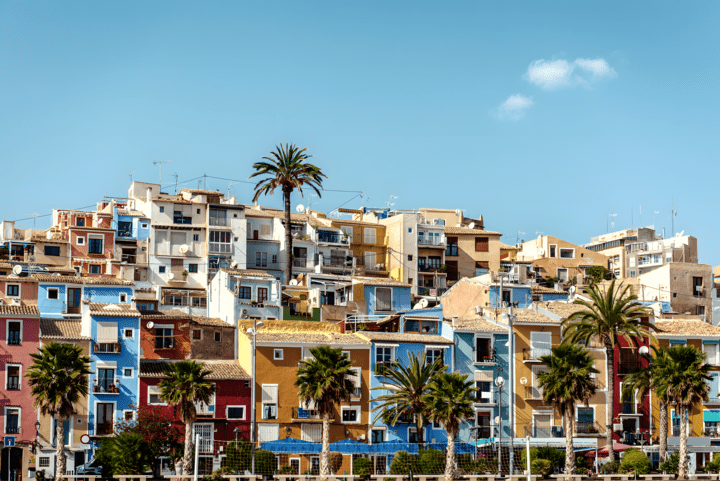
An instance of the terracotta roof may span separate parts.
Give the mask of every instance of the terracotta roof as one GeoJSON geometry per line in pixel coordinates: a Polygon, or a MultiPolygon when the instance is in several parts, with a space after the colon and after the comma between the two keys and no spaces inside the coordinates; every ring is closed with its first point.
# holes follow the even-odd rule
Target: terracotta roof
{"type": "Polygon", "coordinates": [[[120,304],[98,303],[89,303],[90,313],[91,316],[102,317],[140,317],[141,313],[137,310],[133,308],[131,304],[120,304]]]}
{"type": "MultiPolygon", "coordinates": [[[[289,334],[296,333],[341,333],[341,325],[331,322],[301,321],[279,320],[263,320],[264,324],[260,332],[263,333],[285,333],[289,334]]],[[[248,328],[253,327],[253,320],[247,319],[240,319],[236,322],[241,332],[245,332],[248,328]]]]}
{"type": "Polygon", "coordinates": [[[372,222],[356,220],[340,219],[336,219],[332,218],[334,219],[329,219],[334,226],[347,224],[350,225],[362,225],[370,227],[387,227],[383,224],[381,224],[372,222]]]}
{"type": "Polygon", "coordinates": [[[433,344],[450,345],[455,344],[450,340],[438,335],[407,333],[380,332],[368,331],[361,331],[356,334],[372,342],[399,342],[416,343],[433,344]]]}
{"type": "Polygon", "coordinates": [[[222,320],[218,318],[213,318],[201,316],[191,316],[191,322],[198,325],[213,326],[231,328],[235,328],[235,326],[222,320]]]}
{"type": "Polygon", "coordinates": [[[482,317],[477,316],[473,317],[459,317],[454,319],[454,329],[457,330],[477,331],[488,332],[507,332],[507,327],[502,326],[489,321],[482,317]]]}
{"type": "MultiPolygon", "coordinates": [[[[41,274],[34,274],[33,277],[37,278],[39,282],[50,283],[77,284],[109,285],[133,286],[134,282],[116,278],[94,277],[69,276],[41,274]]],[[[102,259],[103,262],[108,259],[102,259]]]]}
{"type": "Polygon", "coordinates": [[[170,310],[143,310],[139,311],[141,319],[146,320],[160,320],[167,319],[165,320],[178,319],[187,320],[192,319],[193,316],[181,311],[176,309],[170,310]]]}
{"type": "Polygon", "coordinates": [[[0,281],[4,281],[12,283],[14,282],[21,283],[37,283],[38,281],[37,279],[31,276],[27,276],[21,277],[13,275],[6,276],[0,276],[0,281]]]}
{"type": "Polygon", "coordinates": [[[0,315],[8,315],[39,316],[39,312],[36,305],[22,305],[0,304],[0,315]]]}
{"type": "Polygon", "coordinates": [[[695,319],[675,319],[671,320],[659,320],[654,323],[658,330],[655,334],[656,337],[665,338],[683,336],[712,337],[720,338],[720,327],[713,326],[712,324],[695,319]]]}
{"type": "Polygon", "coordinates": [[[256,338],[256,342],[275,343],[296,343],[319,344],[330,344],[330,338],[323,333],[319,333],[299,332],[295,333],[283,332],[266,332],[258,331],[256,338]]]}
{"type": "Polygon", "coordinates": [[[222,268],[221,270],[229,274],[234,275],[242,275],[260,277],[264,277],[273,278],[275,277],[264,271],[256,270],[238,269],[222,268]]]}
{"type": "Polygon", "coordinates": [[[74,340],[90,340],[90,337],[84,336],[81,333],[81,321],[77,320],[53,319],[40,319],[40,338],[45,339],[74,340]]]}
{"type": "MultiPolygon", "coordinates": [[[[205,369],[212,371],[206,378],[210,380],[249,380],[250,377],[239,364],[239,361],[233,361],[207,360],[205,361],[199,361],[205,369]]],[[[160,360],[150,360],[140,359],[140,377],[164,378],[172,363],[178,361],[160,360]]]]}
{"type": "MultiPolygon", "coordinates": [[[[552,318],[531,309],[515,308],[512,313],[516,316],[515,323],[533,323],[556,324],[560,325],[561,321],[552,318]]],[[[494,320],[499,323],[506,324],[502,318],[502,313],[507,313],[509,309],[499,309],[489,308],[484,310],[487,317],[494,320]]]]}
{"type": "Polygon", "coordinates": [[[371,286],[380,286],[403,287],[412,287],[411,285],[391,278],[360,277],[355,276],[351,279],[357,283],[366,285],[371,286]]]}
{"type": "Polygon", "coordinates": [[[563,319],[567,318],[573,313],[587,309],[585,306],[572,303],[567,303],[558,301],[542,302],[543,301],[535,303],[540,307],[549,311],[559,316],[563,319]]]}
{"type": "Polygon", "coordinates": [[[490,231],[460,227],[453,227],[445,226],[445,234],[458,235],[464,235],[462,234],[471,235],[488,235],[499,236],[503,234],[499,232],[490,231]]]}
{"type": "Polygon", "coordinates": [[[535,286],[531,289],[533,293],[546,294],[563,294],[568,295],[568,292],[564,291],[559,291],[552,288],[547,287],[543,286],[535,286]]]}
{"type": "Polygon", "coordinates": [[[513,246],[500,242],[500,249],[503,250],[517,250],[519,249],[514,246],[513,246]]]}
{"type": "Polygon", "coordinates": [[[186,192],[191,194],[200,195],[219,195],[223,196],[225,194],[221,193],[223,192],[217,191],[198,189],[190,189],[184,188],[180,190],[180,193],[186,192]]]}
{"type": "Polygon", "coordinates": [[[134,217],[147,217],[142,211],[130,210],[121,211],[123,210],[119,211],[118,212],[119,215],[124,215],[134,217]]]}

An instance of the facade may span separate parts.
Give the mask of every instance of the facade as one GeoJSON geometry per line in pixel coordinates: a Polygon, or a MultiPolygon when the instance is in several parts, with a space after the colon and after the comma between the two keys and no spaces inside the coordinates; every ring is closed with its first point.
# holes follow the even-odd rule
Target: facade
{"type": "Polygon", "coordinates": [[[608,268],[608,259],[605,255],[565,241],[552,236],[539,236],[538,238],[521,244],[521,249],[517,253],[517,260],[522,261],[531,261],[537,278],[557,278],[560,283],[589,284],[588,269],[597,266],[608,268]]]}
{"type": "Polygon", "coordinates": [[[380,318],[397,311],[407,310],[412,308],[411,301],[411,285],[391,279],[387,279],[366,277],[354,277],[352,280],[352,301],[356,303],[365,305],[366,316],[369,318],[380,318]]]}
{"type": "Polygon", "coordinates": [[[660,238],[652,241],[639,241],[625,245],[627,265],[624,267],[628,277],[636,277],[650,272],[669,263],[697,263],[697,239],[692,236],[678,236],[667,239],[660,238]]]}
{"type": "Polygon", "coordinates": [[[358,220],[334,219],[328,219],[333,227],[339,228],[342,234],[349,241],[349,248],[348,257],[352,257],[352,265],[355,269],[355,274],[360,276],[381,277],[388,277],[389,273],[387,269],[388,261],[388,251],[386,241],[386,226],[378,222],[376,217],[375,222],[358,220]]]}
{"type": "Polygon", "coordinates": [[[221,268],[212,280],[208,289],[210,302],[208,311],[210,316],[219,318],[232,325],[237,325],[238,319],[283,319],[280,282],[272,275],[266,271],[221,268]]]}
{"type": "Polygon", "coordinates": [[[134,293],[134,283],[130,281],[101,277],[62,276],[56,275],[37,274],[32,277],[37,280],[37,304],[42,317],[53,318],[71,318],[80,319],[82,303],[85,299],[89,302],[107,303],[130,304],[134,293]]]}
{"type": "Polygon", "coordinates": [[[624,278],[629,277],[626,246],[638,242],[655,241],[658,237],[653,226],[634,229],[627,229],[598,236],[592,238],[590,243],[583,245],[587,249],[604,254],[608,259],[608,267],[613,273],[616,278],[624,278]]]}
{"type": "Polygon", "coordinates": [[[482,314],[484,310],[506,307],[511,303],[517,303],[517,307],[528,308],[532,303],[532,288],[531,284],[504,281],[501,286],[496,274],[487,274],[473,279],[465,278],[453,285],[441,298],[441,303],[443,307],[445,317],[449,318],[456,317],[473,317],[482,314]]]}
{"type": "Polygon", "coordinates": [[[471,278],[483,275],[489,272],[499,272],[501,268],[500,238],[502,233],[483,230],[476,224],[472,223],[465,227],[446,226],[444,230],[447,241],[446,260],[448,279],[448,285],[451,285],[465,277],[471,278]]]}
{"type": "Polygon", "coordinates": [[[120,260],[115,258],[115,231],[112,227],[112,210],[107,208],[99,211],[82,211],[54,209],[52,216],[53,225],[50,232],[59,233],[60,238],[68,242],[72,268],[85,276],[96,277],[104,276],[113,277],[117,275],[119,271],[120,260]]]}

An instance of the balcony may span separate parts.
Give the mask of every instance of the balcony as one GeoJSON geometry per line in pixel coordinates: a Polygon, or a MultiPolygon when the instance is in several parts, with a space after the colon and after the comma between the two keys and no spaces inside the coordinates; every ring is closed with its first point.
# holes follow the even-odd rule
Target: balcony
{"type": "Polygon", "coordinates": [[[632,415],[639,414],[641,414],[637,412],[637,405],[634,403],[627,402],[623,402],[620,406],[620,414],[628,415],[632,415]]]}
{"type": "Polygon", "coordinates": [[[303,268],[307,268],[307,257],[293,257],[292,260],[292,267],[303,268]]]}
{"type": "Polygon", "coordinates": [[[118,237],[123,238],[133,238],[134,236],[133,237],[132,227],[128,228],[119,228],[117,233],[118,237]]]}
{"type": "Polygon", "coordinates": [[[192,218],[191,216],[187,217],[183,216],[183,215],[176,212],[173,217],[173,222],[174,224],[183,225],[188,225],[192,224],[192,218]]]}
{"type": "Polygon", "coordinates": [[[347,245],[349,244],[347,236],[341,233],[337,233],[319,230],[317,240],[318,243],[327,243],[336,244],[347,245]]]}
{"type": "Polygon", "coordinates": [[[576,435],[580,436],[587,435],[593,436],[597,436],[601,435],[601,427],[599,423],[595,422],[581,422],[577,421],[575,424],[575,431],[576,435]]]}
{"type": "Polygon", "coordinates": [[[224,227],[229,226],[229,222],[227,218],[223,217],[213,217],[211,211],[211,215],[209,219],[209,225],[212,226],[219,226],[224,227]]]}
{"type": "Polygon", "coordinates": [[[136,262],[136,255],[134,254],[122,254],[121,257],[121,262],[129,264],[135,264],[136,262]]]}
{"type": "Polygon", "coordinates": [[[458,256],[458,245],[456,244],[447,244],[445,251],[445,256],[454,256],[454,257],[458,256]]]}
{"type": "Polygon", "coordinates": [[[101,382],[100,385],[93,385],[93,394],[119,394],[119,387],[111,383],[109,384],[101,382]]]}
{"type": "Polygon", "coordinates": [[[425,296],[440,296],[447,291],[447,287],[440,287],[436,288],[434,287],[430,287],[418,286],[418,295],[425,296]]]}
{"type": "Polygon", "coordinates": [[[8,434],[19,434],[20,432],[20,427],[16,425],[6,425],[5,429],[5,433],[8,434]]]}
{"type": "Polygon", "coordinates": [[[10,377],[7,382],[6,389],[7,390],[20,390],[20,386],[19,379],[16,377],[10,377]]]}
{"type": "Polygon", "coordinates": [[[94,354],[121,354],[121,343],[96,343],[94,346],[94,354]]]}
{"type": "Polygon", "coordinates": [[[439,273],[443,275],[445,275],[446,270],[446,266],[442,265],[427,265],[423,264],[425,265],[418,265],[418,270],[419,272],[430,273],[439,273]]]}
{"type": "Polygon", "coordinates": [[[114,434],[114,430],[113,425],[112,423],[98,423],[96,427],[96,433],[94,433],[98,436],[110,436],[114,434]]]}
{"type": "Polygon", "coordinates": [[[447,244],[439,239],[434,238],[430,238],[423,236],[418,236],[418,245],[426,247],[439,247],[444,249],[447,244]]]}
{"type": "Polygon", "coordinates": [[[15,332],[10,332],[10,334],[7,340],[7,344],[10,345],[21,345],[22,343],[19,333],[15,332]]]}

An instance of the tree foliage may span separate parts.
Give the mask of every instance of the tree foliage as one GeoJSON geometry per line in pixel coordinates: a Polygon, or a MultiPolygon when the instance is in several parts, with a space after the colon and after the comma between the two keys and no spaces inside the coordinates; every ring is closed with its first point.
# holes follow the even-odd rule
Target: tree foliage
{"type": "Polygon", "coordinates": [[[95,458],[111,476],[120,475],[135,475],[145,473],[150,467],[152,460],[148,443],[141,434],[124,432],[112,437],[108,437],[101,440],[100,446],[95,453],[95,458]]]}
{"type": "Polygon", "coordinates": [[[650,460],[645,453],[637,449],[629,449],[624,454],[621,460],[621,464],[620,468],[623,472],[628,473],[637,472],[637,474],[649,474],[651,470],[651,465],[650,460]]]}
{"type": "MultiPolygon", "coordinates": [[[[160,406],[137,406],[134,410],[134,420],[130,421],[123,420],[116,422],[116,429],[118,433],[129,433],[141,435],[148,445],[149,452],[154,466],[160,457],[174,457],[180,452],[183,445],[181,441],[183,434],[177,425],[173,425],[173,419],[167,415],[160,406]]],[[[155,472],[156,477],[160,474],[155,472]]]]}

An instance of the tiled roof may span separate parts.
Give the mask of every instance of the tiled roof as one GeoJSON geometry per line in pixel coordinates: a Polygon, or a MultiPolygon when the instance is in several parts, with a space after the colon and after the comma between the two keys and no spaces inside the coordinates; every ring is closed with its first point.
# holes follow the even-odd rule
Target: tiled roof
{"type": "Polygon", "coordinates": [[[218,191],[207,190],[199,189],[190,189],[184,188],[180,190],[180,193],[186,192],[195,195],[224,195],[222,192],[218,191]]]}
{"type": "Polygon", "coordinates": [[[118,211],[119,216],[120,215],[124,215],[134,217],[147,217],[142,211],[130,210],[126,210],[122,211],[118,211]]]}
{"type": "Polygon", "coordinates": [[[563,320],[576,312],[587,310],[585,306],[572,303],[568,303],[557,301],[551,301],[549,302],[537,302],[538,306],[553,313],[554,314],[560,316],[563,320]]]}
{"type": "Polygon", "coordinates": [[[273,278],[273,276],[264,271],[257,270],[237,269],[225,268],[220,269],[228,274],[235,275],[242,275],[260,277],[264,277],[273,278]]]}
{"type": "Polygon", "coordinates": [[[552,288],[547,287],[543,286],[535,286],[531,289],[533,293],[544,294],[563,294],[567,295],[568,293],[569,292],[563,291],[559,291],[552,288]]]}
{"type": "Polygon", "coordinates": [[[471,235],[495,235],[499,236],[503,234],[499,232],[490,231],[460,227],[455,227],[445,226],[445,234],[458,235],[464,235],[462,234],[471,235]]]}
{"type": "Polygon", "coordinates": [[[330,337],[322,333],[318,333],[300,332],[296,333],[282,332],[263,332],[260,330],[256,336],[256,342],[277,343],[296,343],[319,344],[326,344],[330,343],[330,337]]]}
{"type": "Polygon", "coordinates": [[[90,340],[90,337],[84,336],[81,333],[81,321],[58,319],[40,319],[40,329],[41,333],[40,338],[45,339],[72,340],[90,340]]]}
{"type": "MultiPolygon", "coordinates": [[[[516,323],[533,323],[556,324],[560,325],[561,321],[552,318],[531,309],[515,308],[513,311],[516,323]]],[[[489,318],[501,323],[505,324],[507,323],[503,321],[502,314],[508,312],[508,309],[499,309],[489,308],[484,310],[486,316],[489,318]]]]}
{"type": "MultiPolygon", "coordinates": [[[[68,276],[41,274],[34,274],[33,277],[37,278],[39,282],[50,283],[79,284],[110,285],[133,286],[135,282],[115,278],[95,277],[68,276]]],[[[106,259],[102,259],[102,261],[106,261],[106,259]]]]}
{"type": "Polygon", "coordinates": [[[403,287],[412,287],[411,285],[391,278],[360,277],[352,277],[352,280],[359,284],[363,284],[369,286],[380,286],[403,287]]]}
{"type": "Polygon", "coordinates": [[[0,276],[0,281],[4,281],[12,283],[37,283],[38,281],[37,279],[31,276],[27,276],[21,277],[13,275],[6,276],[0,276]]]}
{"type": "Polygon", "coordinates": [[[675,319],[671,320],[659,320],[654,323],[658,330],[655,334],[656,337],[665,338],[681,336],[715,337],[720,338],[720,328],[701,320],[693,319],[675,319]]]}
{"type": "Polygon", "coordinates": [[[372,222],[355,220],[341,219],[329,219],[334,226],[341,225],[359,225],[371,227],[385,227],[385,225],[377,223],[372,222]]]}
{"type": "Polygon", "coordinates": [[[224,321],[218,318],[213,318],[201,316],[191,316],[191,322],[199,325],[212,326],[231,328],[235,328],[235,326],[224,321]]]}
{"type": "Polygon", "coordinates": [[[482,317],[477,316],[475,317],[459,317],[454,319],[454,329],[457,330],[477,331],[488,332],[507,332],[507,327],[502,326],[489,321],[482,317]]]}
{"type": "Polygon", "coordinates": [[[372,342],[399,342],[416,343],[431,344],[452,345],[454,342],[438,335],[435,335],[408,333],[378,332],[370,331],[361,331],[356,334],[372,342]]]}
{"type": "MultiPolygon", "coordinates": [[[[250,377],[239,364],[239,361],[233,361],[207,360],[205,361],[200,361],[205,369],[213,372],[206,377],[210,380],[249,380],[250,377]]],[[[148,360],[140,359],[140,377],[164,378],[166,373],[173,361],[163,360],[148,360]]]]}
{"type": "Polygon", "coordinates": [[[519,250],[514,246],[513,246],[500,242],[500,249],[503,250],[519,250]]]}
{"type": "Polygon", "coordinates": [[[0,315],[16,315],[39,316],[39,312],[36,305],[22,305],[0,304],[0,315]]]}
{"type": "MultiPolygon", "coordinates": [[[[261,329],[260,333],[285,333],[289,334],[298,333],[341,333],[341,325],[330,322],[302,321],[278,320],[263,320],[264,325],[261,329]]],[[[239,319],[237,323],[241,332],[245,332],[248,328],[253,327],[253,320],[247,319],[239,319]]]]}
{"type": "Polygon", "coordinates": [[[179,319],[186,320],[193,319],[191,315],[176,309],[170,310],[143,310],[139,311],[140,315],[143,320],[160,320],[167,319],[165,320],[179,319]]]}
{"type": "Polygon", "coordinates": [[[133,308],[131,304],[119,304],[97,303],[90,303],[89,306],[91,316],[102,317],[140,317],[141,313],[137,310],[133,308]]]}

